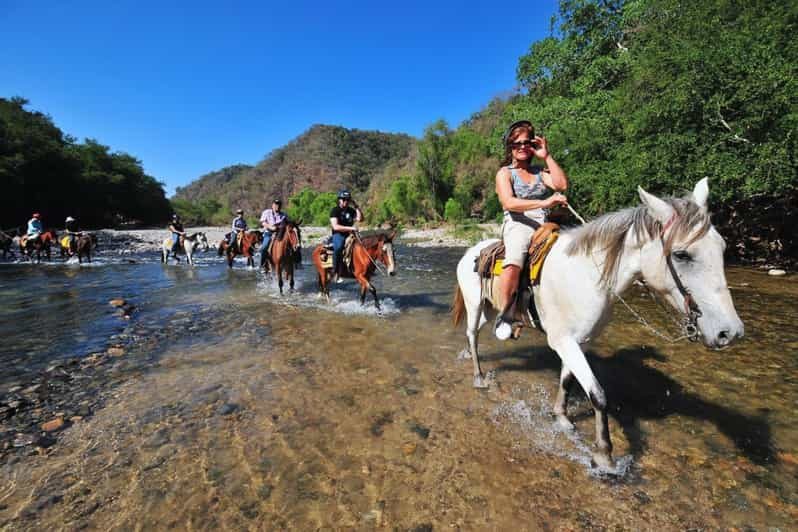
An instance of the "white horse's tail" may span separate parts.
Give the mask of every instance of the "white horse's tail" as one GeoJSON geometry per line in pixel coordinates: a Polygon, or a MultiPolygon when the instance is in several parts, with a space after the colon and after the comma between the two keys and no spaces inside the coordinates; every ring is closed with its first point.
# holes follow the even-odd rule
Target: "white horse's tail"
{"type": "Polygon", "coordinates": [[[458,282],[456,286],[454,297],[451,309],[451,312],[453,316],[453,322],[456,327],[462,320],[463,316],[465,312],[465,305],[463,295],[458,282]]]}

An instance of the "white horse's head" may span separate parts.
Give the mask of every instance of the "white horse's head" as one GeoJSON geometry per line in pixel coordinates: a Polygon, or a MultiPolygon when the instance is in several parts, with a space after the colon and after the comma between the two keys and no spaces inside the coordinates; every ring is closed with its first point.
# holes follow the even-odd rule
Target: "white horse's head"
{"type": "Polygon", "coordinates": [[[707,347],[718,348],[725,347],[744,335],[744,327],[734,307],[725,277],[723,255],[726,244],[709,220],[707,202],[709,191],[707,179],[703,178],[696,185],[691,196],[687,198],[662,200],[638,187],[639,195],[649,214],[661,227],[659,237],[650,239],[641,249],[641,270],[646,283],[654,290],[662,295],[674,308],[687,315],[692,315],[701,334],[702,340],[707,347]]]}
{"type": "Polygon", "coordinates": [[[203,251],[208,251],[209,247],[209,243],[206,235],[204,232],[200,232],[198,233],[197,234],[197,238],[200,246],[201,246],[203,251]]]}

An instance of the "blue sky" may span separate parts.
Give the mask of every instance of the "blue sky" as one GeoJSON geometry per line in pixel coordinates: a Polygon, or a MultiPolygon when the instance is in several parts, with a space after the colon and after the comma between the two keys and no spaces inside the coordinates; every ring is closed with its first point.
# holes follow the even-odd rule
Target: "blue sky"
{"type": "Polygon", "coordinates": [[[94,0],[58,1],[0,0],[0,97],[22,96],[31,101],[29,108],[49,114],[60,129],[82,140],[86,136],[141,159],[147,172],[166,184],[167,194],[207,172],[236,163],[254,164],[316,123],[420,135],[426,125],[441,117],[455,127],[495,96],[514,89],[517,61],[533,42],[549,35],[551,15],[556,11],[556,0],[513,3],[429,1],[425,2],[240,2],[98,1],[94,0]]]}

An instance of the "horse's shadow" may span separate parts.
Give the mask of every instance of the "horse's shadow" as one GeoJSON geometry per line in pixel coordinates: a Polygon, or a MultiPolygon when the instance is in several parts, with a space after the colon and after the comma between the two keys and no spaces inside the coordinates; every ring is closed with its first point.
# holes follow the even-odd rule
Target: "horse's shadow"
{"type": "MultiPolygon", "coordinates": [[[[764,416],[749,416],[726,406],[714,403],[686,390],[674,379],[643,362],[649,358],[663,362],[667,358],[655,349],[621,349],[610,358],[600,357],[591,352],[586,353],[586,357],[598,380],[604,389],[608,400],[608,413],[621,427],[630,445],[630,452],[636,459],[646,451],[646,440],[639,423],[644,419],[663,419],[674,414],[712,422],[719,430],[733,441],[738,450],[754,463],[762,465],[775,461],[775,452],[769,423],[764,416]]],[[[561,363],[556,353],[544,346],[516,349],[510,353],[494,356],[494,359],[519,358],[524,361],[519,364],[503,362],[496,368],[496,372],[553,370],[558,377],[561,363]]],[[[576,382],[572,390],[575,396],[583,393],[576,382]]]]}
{"type": "Polygon", "coordinates": [[[426,308],[434,310],[438,314],[450,312],[450,304],[436,301],[435,297],[445,296],[451,293],[443,291],[441,292],[420,293],[400,294],[390,294],[386,296],[393,300],[400,308],[409,310],[413,309],[426,308]]]}

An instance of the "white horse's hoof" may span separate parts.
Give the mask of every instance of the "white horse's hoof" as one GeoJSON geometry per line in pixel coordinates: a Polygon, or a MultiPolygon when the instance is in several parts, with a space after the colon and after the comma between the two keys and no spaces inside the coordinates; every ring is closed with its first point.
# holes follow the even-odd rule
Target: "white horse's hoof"
{"type": "Polygon", "coordinates": [[[498,340],[504,341],[510,338],[512,334],[512,328],[510,324],[505,322],[501,322],[496,328],[495,331],[495,335],[498,340]]]}
{"type": "Polygon", "coordinates": [[[478,375],[474,377],[473,386],[474,388],[481,389],[486,389],[490,386],[489,385],[485,378],[481,375],[478,375]]]}
{"type": "Polygon", "coordinates": [[[472,357],[469,349],[468,348],[464,348],[458,353],[457,358],[458,360],[462,360],[471,359],[472,357]]]}
{"type": "Polygon", "coordinates": [[[560,428],[565,431],[572,431],[576,428],[571,421],[567,419],[566,415],[557,415],[556,418],[557,423],[560,428]]]}
{"type": "Polygon", "coordinates": [[[611,472],[615,472],[615,462],[610,455],[600,451],[594,451],[592,455],[592,465],[604,471],[611,472]]]}

